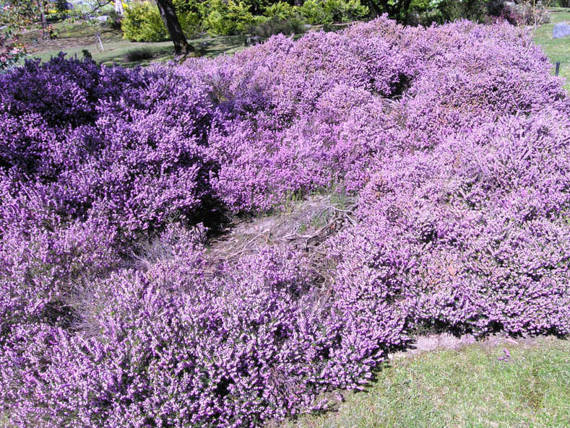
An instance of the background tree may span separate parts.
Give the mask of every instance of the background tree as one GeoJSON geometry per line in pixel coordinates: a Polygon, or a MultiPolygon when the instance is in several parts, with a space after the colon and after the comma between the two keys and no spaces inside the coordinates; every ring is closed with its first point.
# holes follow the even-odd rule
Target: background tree
{"type": "Polygon", "coordinates": [[[1,11],[2,16],[1,21],[3,24],[15,29],[20,29],[35,23],[41,23],[44,37],[48,37],[47,26],[46,10],[52,6],[55,8],[57,5],[56,0],[7,0],[1,11]]]}
{"type": "Polygon", "coordinates": [[[38,4],[37,0],[6,0],[1,8],[0,22],[4,25],[20,28],[32,24],[30,23],[38,22],[39,12],[38,4]]]}
{"type": "Polygon", "coordinates": [[[3,27],[0,31],[0,71],[15,64],[21,58],[26,54],[26,47],[18,38],[15,34],[15,31],[33,22],[36,10],[37,3],[30,0],[21,0],[12,2],[8,1],[0,4],[0,26],[3,27]]]}
{"type": "Polygon", "coordinates": [[[186,55],[194,50],[188,43],[185,36],[177,16],[175,8],[171,0],[156,0],[159,11],[163,21],[167,29],[174,46],[176,55],[186,55]]]}

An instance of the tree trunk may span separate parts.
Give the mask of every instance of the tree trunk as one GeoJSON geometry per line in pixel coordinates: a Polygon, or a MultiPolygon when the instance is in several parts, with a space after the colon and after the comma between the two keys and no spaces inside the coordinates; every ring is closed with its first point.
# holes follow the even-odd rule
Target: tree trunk
{"type": "Polygon", "coordinates": [[[119,16],[123,16],[124,12],[122,1],[123,0],[115,0],[115,11],[119,16]]]}
{"type": "Polygon", "coordinates": [[[187,42],[178,19],[175,12],[175,9],[171,0],[156,0],[157,5],[164,23],[169,33],[174,45],[176,55],[186,55],[194,50],[187,42]]]}
{"type": "Polygon", "coordinates": [[[45,11],[45,7],[44,0],[37,0],[38,5],[40,10],[41,21],[42,27],[42,34],[43,38],[48,38],[47,29],[47,21],[45,11]]]}

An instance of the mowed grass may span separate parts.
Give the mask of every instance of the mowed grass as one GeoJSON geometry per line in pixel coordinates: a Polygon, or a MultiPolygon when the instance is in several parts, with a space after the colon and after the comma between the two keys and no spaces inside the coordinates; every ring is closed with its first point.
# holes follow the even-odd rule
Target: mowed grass
{"type": "Polygon", "coordinates": [[[552,37],[553,28],[556,23],[563,22],[570,24],[570,8],[553,8],[551,11],[551,23],[540,26],[534,31],[534,41],[542,47],[545,53],[554,65],[557,61],[561,63],[560,76],[566,78],[565,88],[570,91],[570,38],[554,39],[552,37]]]}
{"type": "Polygon", "coordinates": [[[445,350],[398,358],[380,372],[377,379],[366,392],[344,394],[346,401],[338,406],[337,411],[302,418],[298,421],[285,423],[285,427],[311,428],[382,427],[570,427],[570,341],[543,337],[533,341],[520,344],[503,344],[496,346],[481,344],[472,345],[459,350],[445,350]],[[507,359],[505,349],[511,354],[507,359]]]}
{"type": "MultiPolygon", "coordinates": [[[[132,42],[125,40],[107,41],[103,40],[103,46],[104,50],[101,50],[99,44],[93,38],[93,43],[81,46],[62,49],[56,49],[39,52],[32,55],[34,57],[46,61],[52,57],[57,55],[62,51],[69,57],[77,57],[81,58],[83,55],[83,50],[88,50],[94,60],[105,65],[111,65],[115,64],[127,67],[142,66],[146,66],[156,62],[167,62],[174,59],[174,51],[172,42],[168,41],[152,43],[132,42]],[[133,61],[128,59],[132,54],[136,54],[139,51],[151,52],[152,57],[133,61]]],[[[190,44],[196,48],[198,56],[204,56],[211,57],[224,53],[229,54],[244,48],[242,40],[237,37],[206,37],[189,40],[190,44]]]]}
{"type": "MultiPolygon", "coordinates": [[[[57,36],[54,40],[41,40],[41,30],[29,31],[21,35],[21,39],[30,47],[31,53],[28,57],[37,58],[46,61],[63,51],[68,57],[83,57],[83,50],[88,51],[96,62],[108,65],[116,64],[127,67],[144,66],[154,62],[165,62],[174,59],[174,49],[171,41],[149,43],[124,41],[121,32],[104,25],[83,22],[74,23],[62,22],[54,24],[57,36]],[[102,42],[102,50],[96,36],[98,32],[102,42]],[[142,51],[146,55],[136,55],[142,51]],[[138,56],[142,58],[132,60],[138,56]]],[[[216,37],[204,36],[188,40],[196,51],[196,55],[210,57],[225,53],[230,54],[244,48],[244,38],[239,36],[224,36],[216,37]]]]}

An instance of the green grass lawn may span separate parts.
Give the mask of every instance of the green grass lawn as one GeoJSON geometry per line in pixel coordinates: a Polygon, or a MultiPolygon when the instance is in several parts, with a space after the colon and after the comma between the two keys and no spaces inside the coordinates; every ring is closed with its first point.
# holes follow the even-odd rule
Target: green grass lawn
{"type": "MultiPolygon", "coordinates": [[[[47,50],[36,53],[32,56],[44,60],[48,60],[62,51],[71,57],[76,56],[81,57],[84,49],[88,50],[91,54],[94,60],[105,65],[111,65],[115,64],[128,67],[139,66],[145,66],[155,62],[165,62],[174,59],[174,51],[172,42],[168,41],[152,43],[132,42],[125,40],[107,40],[103,39],[103,46],[104,50],[102,50],[94,38],[92,43],[81,46],[62,49],[47,50]],[[141,51],[149,52],[152,56],[141,60],[130,60],[128,56],[141,51]]],[[[244,48],[243,41],[238,37],[224,36],[226,37],[206,37],[189,40],[189,43],[197,49],[201,49],[200,56],[206,56],[210,57],[218,55],[222,53],[232,53],[244,48]]]]}
{"type": "Polygon", "coordinates": [[[449,350],[421,354],[411,357],[402,357],[395,360],[378,374],[378,380],[365,392],[346,394],[346,401],[338,406],[337,411],[302,418],[298,421],[286,423],[285,427],[321,428],[371,427],[570,427],[570,341],[542,337],[530,344],[489,346],[482,344],[472,345],[457,351],[449,350]],[[506,361],[499,359],[505,356],[504,348],[510,352],[510,358],[506,361]]]}
{"type": "MultiPolygon", "coordinates": [[[[144,66],[154,62],[164,62],[174,58],[174,49],[171,41],[149,43],[131,42],[122,38],[121,32],[102,25],[83,22],[61,22],[54,25],[57,36],[54,40],[41,40],[41,30],[29,31],[21,35],[21,40],[31,47],[31,53],[29,57],[36,58],[46,61],[62,52],[66,53],[70,57],[82,57],[84,49],[89,51],[95,61],[108,65],[115,64],[130,67],[140,65],[144,66]],[[143,50],[145,58],[133,60],[129,57],[143,50]],[[100,33],[103,48],[102,50],[96,38],[96,33],[100,33]]],[[[238,36],[226,36],[214,37],[205,36],[189,40],[190,45],[194,46],[200,56],[214,56],[224,53],[232,53],[244,48],[243,38],[238,36]]]]}
{"type": "Polygon", "coordinates": [[[553,64],[557,62],[561,62],[560,76],[566,78],[566,89],[570,91],[570,38],[556,39],[552,39],[552,32],[555,23],[564,22],[570,23],[570,8],[553,8],[551,12],[551,23],[538,27],[534,33],[534,39],[536,43],[540,45],[553,64]]]}

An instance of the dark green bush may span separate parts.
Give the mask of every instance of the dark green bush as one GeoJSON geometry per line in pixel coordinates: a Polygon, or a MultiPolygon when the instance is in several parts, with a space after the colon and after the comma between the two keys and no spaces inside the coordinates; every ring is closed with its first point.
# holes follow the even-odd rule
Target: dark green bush
{"type": "Polygon", "coordinates": [[[294,15],[287,19],[281,19],[278,17],[271,18],[264,22],[260,23],[253,27],[250,31],[251,34],[260,38],[261,39],[267,38],[273,35],[278,34],[290,35],[295,34],[301,34],[305,32],[305,23],[299,15],[294,15]]]}
{"type": "MultiPolygon", "coordinates": [[[[297,34],[303,32],[305,23],[327,26],[336,23],[358,20],[368,16],[370,10],[358,0],[306,0],[302,6],[295,6],[283,1],[271,2],[271,0],[173,0],[174,5],[183,30],[187,37],[192,37],[202,30],[214,35],[261,34],[297,34]]],[[[150,42],[168,40],[168,34],[155,4],[147,1],[128,4],[121,26],[125,38],[132,41],[146,41],[150,42]]]]}
{"type": "Polygon", "coordinates": [[[182,28],[187,37],[191,37],[202,30],[202,15],[201,2],[198,0],[173,0],[174,5],[182,28]]]}
{"type": "Polygon", "coordinates": [[[128,51],[123,58],[128,62],[140,62],[140,61],[152,59],[154,56],[152,49],[148,48],[139,48],[141,49],[136,49],[128,51]]]}
{"type": "Polygon", "coordinates": [[[462,19],[468,19],[477,22],[488,22],[492,16],[501,16],[503,11],[505,0],[465,0],[461,1],[453,0],[413,0],[407,13],[406,22],[413,25],[429,25],[432,23],[439,23],[450,22],[462,19]]]}
{"type": "Polygon", "coordinates": [[[122,16],[117,13],[117,12],[113,10],[108,14],[109,18],[105,25],[109,27],[114,30],[121,30],[122,16]]]}

